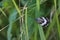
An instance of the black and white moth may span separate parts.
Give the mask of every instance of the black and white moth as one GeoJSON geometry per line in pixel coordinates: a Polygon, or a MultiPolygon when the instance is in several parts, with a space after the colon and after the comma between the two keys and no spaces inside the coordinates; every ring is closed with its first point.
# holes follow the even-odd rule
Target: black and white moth
{"type": "Polygon", "coordinates": [[[41,25],[42,26],[47,26],[49,23],[49,19],[45,17],[39,17],[41,18],[36,18],[37,23],[41,25]]]}
{"type": "Polygon", "coordinates": [[[49,17],[42,17],[36,18],[37,23],[41,25],[42,26],[48,26],[48,24],[52,21],[54,14],[56,10],[57,9],[53,6],[51,10],[50,15],[49,17]]]}

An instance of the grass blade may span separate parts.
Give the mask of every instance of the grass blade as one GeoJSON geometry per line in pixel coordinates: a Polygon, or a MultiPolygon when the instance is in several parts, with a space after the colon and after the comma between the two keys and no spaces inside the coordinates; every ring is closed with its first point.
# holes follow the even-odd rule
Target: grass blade
{"type": "Polygon", "coordinates": [[[19,14],[19,16],[21,16],[21,12],[14,0],[12,0],[13,3],[16,9],[19,14]]]}
{"type": "MultiPolygon", "coordinates": [[[[37,7],[36,12],[38,13],[35,14],[35,18],[37,18],[41,16],[40,13],[40,1],[42,0],[36,0],[36,9],[37,7]]],[[[36,24],[36,28],[37,26],[39,30],[39,33],[41,40],[46,40],[45,37],[43,30],[43,28],[38,24],[36,24]]],[[[36,40],[37,40],[37,39],[36,38],[36,40]]]]}
{"type": "Polygon", "coordinates": [[[25,14],[25,21],[26,33],[26,40],[29,40],[28,32],[28,28],[27,19],[27,9],[26,7],[25,14]]]}
{"type": "Polygon", "coordinates": [[[46,40],[44,33],[42,26],[41,27],[38,23],[39,32],[41,40],[46,40]]]}
{"type": "Polygon", "coordinates": [[[13,22],[16,20],[17,12],[15,9],[12,9],[12,14],[10,13],[11,14],[9,18],[9,25],[7,33],[7,37],[8,39],[6,40],[11,40],[12,34],[11,36],[12,28],[13,22]]]}
{"type": "Polygon", "coordinates": [[[5,17],[7,17],[5,12],[0,8],[0,10],[5,17]]]}

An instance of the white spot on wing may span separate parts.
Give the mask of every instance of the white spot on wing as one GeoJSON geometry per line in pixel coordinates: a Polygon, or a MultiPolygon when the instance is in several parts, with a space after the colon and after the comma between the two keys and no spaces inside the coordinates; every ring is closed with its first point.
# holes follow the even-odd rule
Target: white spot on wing
{"type": "Polygon", "coordinates": [[[43,16],[42,18],[44,21],[45,22],[40,25],[43,26],[47,23],[47,21],[43,16]]]}

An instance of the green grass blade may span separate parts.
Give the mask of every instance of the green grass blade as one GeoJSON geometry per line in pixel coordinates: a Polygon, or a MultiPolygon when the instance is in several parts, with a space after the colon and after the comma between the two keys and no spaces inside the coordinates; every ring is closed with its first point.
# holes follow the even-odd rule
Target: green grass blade
{"type": "Polygon", "coordinates": [[[1,7],[0,10],[5,17],[7,17],[6,14],[2,9],[1,7]]]}
{"type": "Polygon", "coordinates": [[[8,31],[7,31],[7,40],[11,40],[11,37],[12,37],[11,31],[12,32],[12,26],[14,21],[16,20],[17,12],[15,9],[12,9],[11,13],[10,13],[11,14],[9,18],[9,27],[8,27],[8,31]],[[12,14],[11,13],[12,13],[12,14]]]}
{"type": "Polygon", "coordinates": [[[34,40],[38,40],[37,35],[38,30],[38,26],[37,25],[39,24],[35,23],[34,24],[35,28],[34,35],[34,40]]]}
{"type": "Polygon", "coordinates": [[[55,9],[57,6],[56,2],[58,1],[54,0],[54,5],[55,9]]]}
{"type": "Polygon", "coordinates": [[[16,9],[19,14],[20,17],[21,15],[20,7],[19,9],[18,7],[14,0],[12,0],[13,3],[16,9]]]}
{"type": "Polygon", "coordinates": [[[40,10],[40,0],[36,0],[36,6],[38,10],[39,12],[40,10]]]}
{"type": "MultiPolygon", "coordinates": [[[[58,16],[60,14],[60,5],[60,0],[58,0],[58,12],[56,13],[59,13],[59,14],[56,15],[58,16]]],[[[59,37],[60,39],[60,32],[59,29],[60,31],[60,26],[58,21],[59,21],[57,18],[57,22],[59,26],[58,27],[59,37]]]]}
{"type": "MultiPolygon", "coordinates": [[[[37,18],[41,16],[40,13],[40,0],[36,0],[36,11],[35,18],[37,18]]],[[[39,30],[40,39],[42,40],[46,40],[45,37],[43,30],[43,28],[38,24],[36,24],[36,28],[40,29],[39,30]]],[[[38,40],[37,38],[36,40],[38,40]]]]}
{"type": "Polygon", "coordinates": [[[35,18],[40,17],[40,0],[36,0],[36,11],[35,18]]]}
{"type": "Polygon", "coordinates": [[[58,10],[60,13],[60,0],[58,0],[58,10]]]}
{"type": "Polygon", "coordinates": [[[48,39],[50,32],[54,25],[56,20],[55,19],[55,15],[57,14],[55,14],[52,20],[52,22],[50,22],[50,24],[46,33],[46,39],[48,39]],[[54,20],[55,20],[55,21],[54,22],[54,20]]]}
{"type": "Polygon", "coordinates": [[[41,40],[46,40],[44,33],[42,26],[39,25],[41,24],[38,24],[39,32],[41,40]]]}
{"type": "Polygon", "coordinates": [[[59,37],[60,39],[60,26],[58,18],[58,12],[56,12],[56,19],[58,31],[59,37]]]}
{"type": "Polygon", "coordinates": [[[26,33],[26,40],[29,40],[28,32],[28,28],[27,19],[27,9],[26,7],[25,14],[25,21],[26,33]]]}
{"type": "MultiPolygon", "coordinates": [[[[59,37],[60,39],[60,26],[58,18],[58,11],[57,8],[55,14],[56,12],[56,19],[58,31],[59,37]]],[[[57,7],[57,0],[54,0],[54,5],[56,9],[57,7]]],[[[59,1],[60,0],[58,0],[58,1],[59,1]]],[[[59,6],[59,5],[58,4],[58,6],[59,6]]]]}

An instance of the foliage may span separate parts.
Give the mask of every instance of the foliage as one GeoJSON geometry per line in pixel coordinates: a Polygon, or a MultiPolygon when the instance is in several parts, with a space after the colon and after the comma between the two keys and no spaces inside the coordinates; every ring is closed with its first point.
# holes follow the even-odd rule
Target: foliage
{"type": "Polygon", "coordinates": [[[3,40],[60,40],[60,0],[0,0],[0,39],[3,40]],[[49,21],[49,25],[46,27],[42,27],[41,25],[37,23],[35,19],[41,17],[46,17],[50,19],[51,14],[52,12],[52,16],[53,16],[50,22],[49,21]]]}

